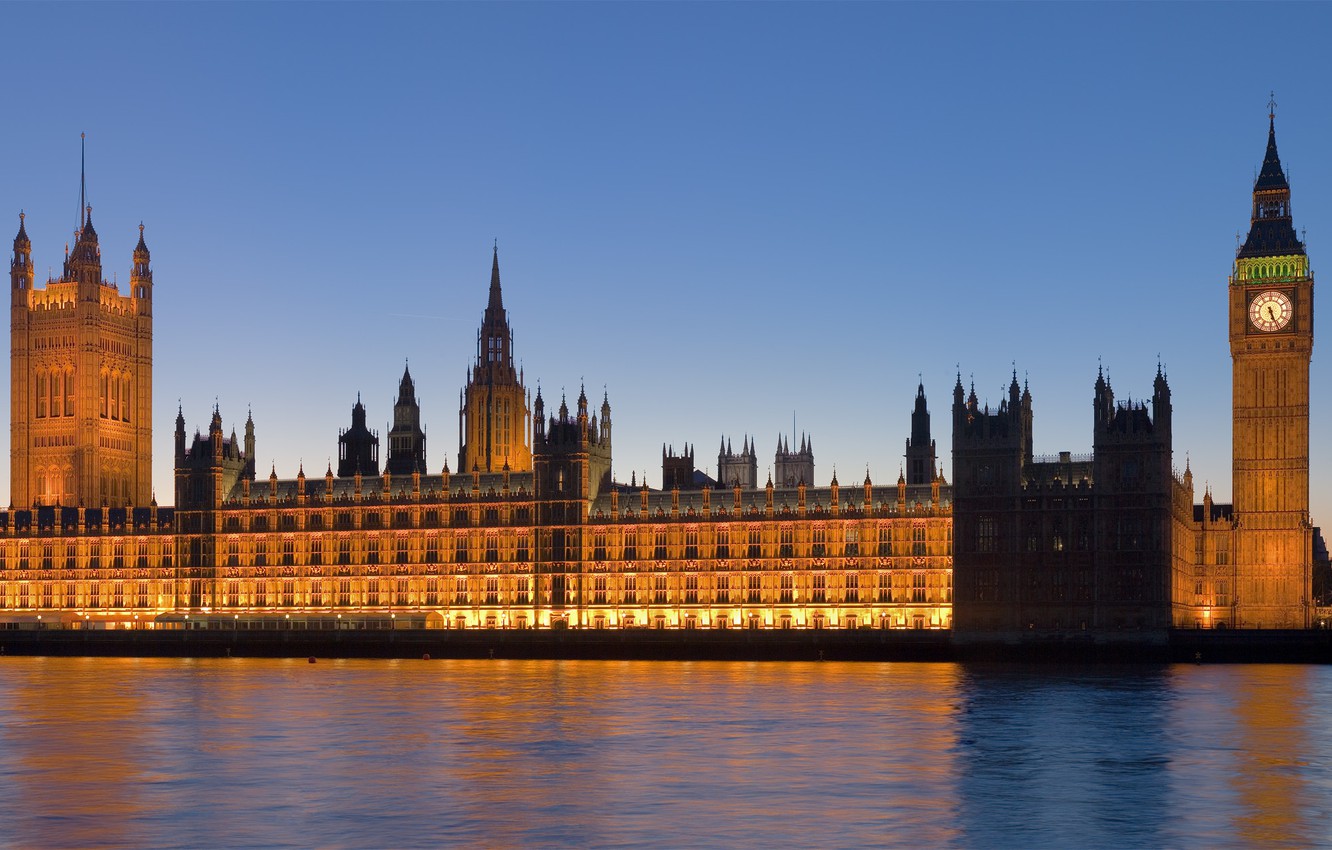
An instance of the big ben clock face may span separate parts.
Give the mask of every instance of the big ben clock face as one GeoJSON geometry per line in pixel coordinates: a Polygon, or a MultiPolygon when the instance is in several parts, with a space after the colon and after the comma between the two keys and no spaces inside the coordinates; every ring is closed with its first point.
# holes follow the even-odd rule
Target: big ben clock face
{"type": "Polygon", "coordinates": [[[1284,329],[1289,323],[1293,314],[1290,298],[1283,292],[1273,290],[1259,293],[1250,301],[1249,316],[1253,328],[1265,332],[1275,332],[1284,329]]]}

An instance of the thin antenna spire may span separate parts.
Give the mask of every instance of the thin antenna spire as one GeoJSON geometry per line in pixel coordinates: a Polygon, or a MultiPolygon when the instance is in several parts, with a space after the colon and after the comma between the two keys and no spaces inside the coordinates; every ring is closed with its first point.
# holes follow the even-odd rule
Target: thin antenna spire
{"type": "Polygon", "coordinates": [[[86,133],[81,133],[81,161],[80,194],[79,211],[78,216],[79,220],[77,229],[80,233],[86,221],[86,133]]]}

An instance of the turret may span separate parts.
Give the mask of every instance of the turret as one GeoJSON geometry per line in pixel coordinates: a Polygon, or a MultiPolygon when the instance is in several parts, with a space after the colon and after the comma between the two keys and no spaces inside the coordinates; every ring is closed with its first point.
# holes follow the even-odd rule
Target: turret
{"type": "Polygon", "coordinates": [[[1098,375],[1094,389],[1094,427],[1110,420],[1114,413],[1114,395],[1109,383],[1106,379],[1102,368],[1098,365],[1098,375]]]}
{"type": "Polygon", "coordinates": [[[186,442],[185,421],[183,415],[183,407],[178,405],[178,413],[175,423],[175,462],[178,467],[183,463],[186,451],[186,442]]]}
{"type": "Polygon", "coordinates": [[[1024,378],[1022,393],[1019,404],[1019,414],[1020,428],[1023,450],[1023,463],[1031,463],[1033,459],[1033,422],[1032,397],[1026,379],[1024,378]]]}
{"type": "Polygon", "coordinates": [[[806,435],[802,434],[798,450],[792,452],[789,442],[779,436],[778,447],[774,460],[774,466],[776,473],[776,482],[778,486],[795,486],[800,483],[812,484],[814,477],[814,459],[812,449],[812,440],[806,435]]]}
{"type": "Polygon", "coordinates": [[[546,431],[544,402],[542,396],[540,387],[538,384],[537,395],[533,405],[533,417],[534,439],[538,442],[544,440],[546,431]]]}
{"type": "Polygon", "coordinates": [[[245,477],[252,481],[255,479],[256,472],[255,467],[255,452],[256,448],[255,427],[252,417],[252,411],[247,411],[247,418],[245,426],[244,448],[245,470],[245,477]]]}
{"type": "Polygon", "coordinates": [[[584,387],[580,383],[580,394],[577,403],[577,422],[581,438],[585,440],[589,438],[589,427],[588,400],[586,396],[584,387]]]}
{"type": "MultiPolygon", "coordinates": [[[[930,418],[922,381],[919,385],[911,420],[911,436],[906,443],[906,458],[908,483],[912,485],[928,484],[931,473],[935,465],[936,449],[935,441],[931,439],[930,418]]],[[[960,379],[955,394],[955,399],[960,391],[960,379]]]]}
{"type": "Polygon", "coordinates": [[[64,279],[76,281],[80,284],[81,300],[97,300],[97,290],[103,279],[98,237],[91,219],[91,205],[85,207],[85,214],[80,228],[76,233],[76,239],[73,249],[66,259],[64,269],[64,279]]]}
{"type": "Polygon", "coordinates": [[[718,483],[725,486],[736,486],[746,489],[757,489],[757,455],[746,434],[742,441],[742,451],[738,454],[734,452],[730,440],[723,436],[718,458],[717,473],[718,483]]]}
{"type": "Polygon", "coordinates": [[[133,252],[133,261],[131,273],[131,296],[143,302],[140,306],[140,312],[145,315],[151,315],[152,282],[152,274],[150,262],[150,254],[144,238],[144,226],[141,221],[139,228],[139,240],[133,252]]]}
{"type": "Polygon", "coordinates": [[[379,440],[377,434],[368,429],[366,422],[366,412],[358,393],[358,399],[352,409],[352,424],[350,428],[339,433],[339,458],[338,477],[345,477],[378,475],[379,440]]]}
{"type": "Polygon", "coordinates": [[[663,444],[662,457],[662,490],[689,490],[694,489],[694,447],[686,443],[681,454],[677,455],[673,447],[669,448],[663,444]]]}
{"type": "Polygon", "coordinates": [[[33,288],[34,272],[31,257],[31,243],[25,228],[25,214],[20,212],[20,226],[13,245],[13,257],[11,263],[11,287],[13,292],[29,291],[33,288]]]}
{"type": "Polygon", "coordinates": [[[1154,384],[1154,389],[1152,406],[1153,420],[1156,429],[1161,432],[1167,444],[1171,443],[1171,429],[1172,415],[1171,394],[1165,374],[1159,362],[1154,384]]]}
{"type": "Polygon", "coordinates": [[[426,471],[425,445],[426,439],[420,424],[420,405],[414,391],[414,382],[410,374],[409,368],[405,367],[399,388],[399,393],[394,405],[394,419],[389,434],[389,455],[384,469],[394,474],[407,475],[426,471]]]}

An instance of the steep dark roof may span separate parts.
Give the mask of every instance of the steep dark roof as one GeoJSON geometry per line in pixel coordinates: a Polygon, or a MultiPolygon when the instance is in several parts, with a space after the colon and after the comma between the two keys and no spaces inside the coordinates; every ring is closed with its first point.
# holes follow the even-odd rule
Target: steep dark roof
{"type": "Polygon", "coordinates": [[[1274,125],[1274,118],[1270,118],[1269,127],[1269,135],[1263,165],[1254,187],[1255,191],[1263,191],[1277,189],[1288,189],[1289,185],[1283,171],[1279,157],[1275,138],[1274,125]]]}
{"type": "Polygon", "coordinates": [[[1250,231],[1237,256],[1241,258],[1292,255],[1303,255],[1305,250],[1294,230],[1289,201],[1290,188],[1280,162],[1276,143],[1273,117],[1269,124],[1269,136],[1262,168],[1254,186],[1254,207],[1250,231]]]}
{"type": "Polygon", "coordinates": [[[1261,219],[1253,221],[1247,238],[1237,256],[1241,258],[1293,255],[1305,255],[1305,249],[1295,233],[1291,219],[1261,219]]]}

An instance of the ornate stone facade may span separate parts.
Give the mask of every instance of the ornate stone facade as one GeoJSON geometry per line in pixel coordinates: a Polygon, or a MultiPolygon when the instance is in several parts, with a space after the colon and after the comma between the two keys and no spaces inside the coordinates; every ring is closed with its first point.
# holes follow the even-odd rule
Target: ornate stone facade
{"type": "MultiPolygon", "coordinates": [[[[951,490],[939,474],[923,484],[876,487],[867,476],[860,486],[756,485],[752,479],[714,486],[692,469],[693,452],[670,458],[676,477],[667,490],[617,483],[612,476],[612,414],[607,396],[595,412],[581,390],[572,411],[565,401],[548,417],[539,391],[529,429],[522,377],[512,367],[512,338],[502,303],[496,255],[475,365],[464,393],[460,472],[427,473],[413,380],[405,373],[400,383],[388,461],[379,473],[377,436],[367,429],[358,399],[351,429],[339,434],[339,476],[330,467],[322,477],[255,477],[256,427],[248,418],[243,440],[223,432],[221,412],[214,408],[207,431],[187,439],[184,413],[178,413],[175,431],[176,508],[41,509],[0,512],[0,603],[10,624],[81,627],[309,628],[418,626],[448,628],[948,628],[951,624],[951,490]]],[[[807,438],[790,459],[812,477],[812,455],[807,438]]]]}
{"type": "Polygon", "coordinates": [[[90,206],[85,206],[72,251],[68,249],[61,276],[36,289],[30,241],[21,215],[11,265],[11,505],[19,509],[43,505],[80,506],[146,506],[152,499],[151,467],[152,359],[152,273],[142,225],[133,254],[128,292],[103,279],[101,255],[90,206]]]}
{"type": "Polygon", "coordinates": [[[256,478],[256,423],[248,417],[243,438],[225,434],[216,406],[207,430],[188,439],[182,410],[174,434],[175,508],[157,508],[151,499],[151,269],[141,230],[127,296],[104,281],[89,208],[62,277],[35,291],[29,240],[21,217],[11,268],[13,508],[0,514],[0,621],[11,626],[332,628],[404,625],[447,628],[952,628],[962,635],[1096,631],[1156,639],[1171,627],[1307,627],[1311,611],[1308,440],[1313,278],[1291,222],[1289,192],[1270,126],[1267,157],[1255,186],[1252,224],[1227,288],[1234,383],[1234,505],[1193,504],[1193,471],[1173,469],[1171,392],[1159,367],[1150,403],[1120,404],[1103,374],[1094,383],[1093,454],[1033,455],[1031,393],[1014,378],[993,411],[956,381],[952,411],[956,494],[938,469],[924,387],[918,387],[903,471],[894,486],[814,484],[812,440],[779,441],[772,477],[760,486],[753,440],[745,436],[738,454],[723,440],[715,484],[693,468],[694,450],[663,450],[664,489],[617,482],[612,472],[612,416],[608,395],[595,412],[582,388],[572,410],[564,398],[549,417],[539,389],[530,410],[501,293],[497,251],[474,362],[461,395],[458,470],[428,471],[415,382],[406,371],[400,381],[385,465],[358,398],[351,429],[340,434],[337,475],[256,478]]]}

